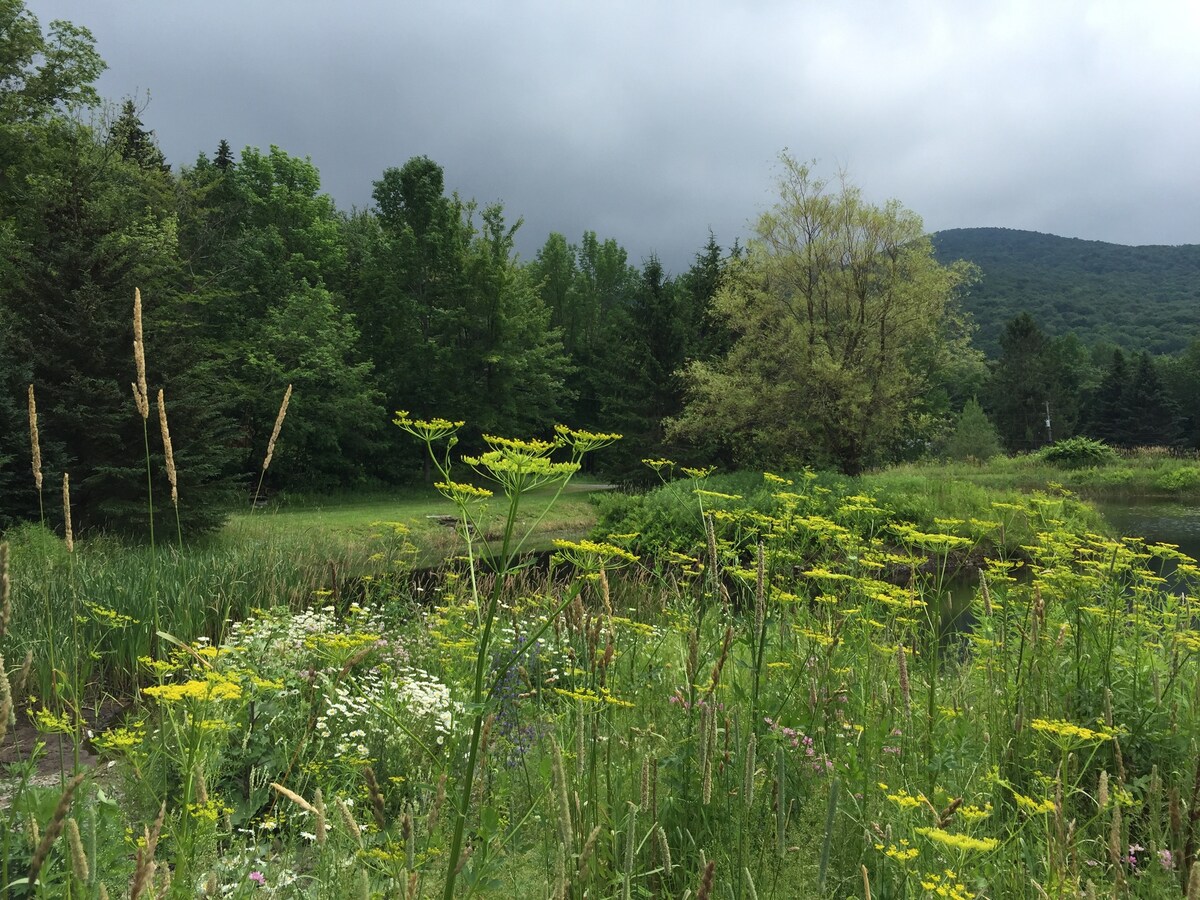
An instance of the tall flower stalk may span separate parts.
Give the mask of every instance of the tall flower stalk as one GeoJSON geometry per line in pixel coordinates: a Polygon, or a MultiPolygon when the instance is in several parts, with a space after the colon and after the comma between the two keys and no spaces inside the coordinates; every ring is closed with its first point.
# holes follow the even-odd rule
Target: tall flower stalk
{"type": "MultiPolygon", "coordinates": [[[[488,449],[476,457],[464,456],[461,461],[472,468],[478,476],[500,487],[508,503],[498,552],[483,538],[486,563],[493,571],[491,587],[485,596],[480,588],[481,560],[474,535],[486,533],[479,526],[486,500],[492,496],[492,491],[452,480],[450,452],[457,443],[457,431],[466,423],[437,419],[427,421],[411,419],[406,411],[398,411],[394,423],[424,443],[441,479],[434,487],[455,505],[466,546],[471,597],[479,626],[470,706],[475,712],[461,781],[443,895],[444,900],[453,900],[455,883],[463,860],[464,836],[480,754],[481,737],[494,689],[520,657],[519,649],[496,669],[489,684],[487,677],[494,626],[504,585],[527,541],[579,469],[583,455],[619,439],[620,435],[588,433],[557,425],[555,441],[519,440],[484,435],[488,449]],[[542,487],[557,487],[544,511],[519,535],[517,531],[518,512],[525,494],[542,487]],[[566,448],[570,459],[554,462],[552,452],[566,448]],[[433,445],[446,441],[445,452],[439,452],[433,445]]],[[[529,637],[525,646],[532,646],[579,592],[578,584],[529,637]]]]}

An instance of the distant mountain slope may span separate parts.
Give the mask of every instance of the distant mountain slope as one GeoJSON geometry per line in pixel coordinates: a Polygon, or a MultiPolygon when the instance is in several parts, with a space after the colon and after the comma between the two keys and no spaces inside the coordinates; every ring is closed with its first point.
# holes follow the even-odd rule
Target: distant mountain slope
{"type": "Polygon", "coordinates": [[[943,262],[966,258],[980,267],[984,278],[972,288],[965,305],[980,326],[975,343],[991,356],[998,351],[998,339],[1009,319],[1027,310],[1047,333],[1058,335],[1073,332],[1086,344],[1106,340],[1131,349],[1171,354],[1200,336],[1200,245],[1164,246],[1127,246],[1003,228],[968,228],[939,231],[932,236],[938,257],[943,262]]]}

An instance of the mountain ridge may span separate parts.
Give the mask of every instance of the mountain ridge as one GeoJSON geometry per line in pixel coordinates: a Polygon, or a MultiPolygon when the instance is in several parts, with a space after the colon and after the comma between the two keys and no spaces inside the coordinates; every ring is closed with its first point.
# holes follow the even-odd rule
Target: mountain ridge
{"type": "Polygon", "coordinates": [[[1125,245],[1001,227],[944,229],[931,235],[937,256],[943,263],[963,258],[978,265],[982,276],[963,300],[979,327],[975,342],[991,356],[999,352],[999,338],[1009,320],[1025,310],[1047,334],[1058,336],[1073,333],[1086,344],[1109,342],[1130,350],[1148,350],[1153,353],[1175,353],[1200,336],[1200,244],[1162,245],[1125,245]]]}

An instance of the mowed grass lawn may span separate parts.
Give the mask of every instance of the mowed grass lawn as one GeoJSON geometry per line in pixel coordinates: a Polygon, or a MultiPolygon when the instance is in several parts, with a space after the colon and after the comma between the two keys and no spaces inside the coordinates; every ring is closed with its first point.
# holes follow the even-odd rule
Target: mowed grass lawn
{"type": "MultiPolygon", "coordinates": [[[[240,511],[231,516],[220,536],[221,541],[271,541],[285,536],[291,542],[310,541],[313,547],[327,547],[332,554],[345,559],[364,560],[399,544],[395,523],[406,527],[408,540],[416,547],[415,566],[432,566],[463,549],[463,542],[452,522],[457,510],[430,485],[387,492],[289,498],[280,504],[262,509],[240,511]]],[[[589,498],[592,493],[609,489],[609,485],[592,482],[573,482],[551,507],[555,490],[537,491],[523,498],[516,524],[518,538],[534,528],[523,549],[532,551],[548,549],[555,538],[576,538],[589,532],[598,516],[589,498]]],[[[503,532],[505,505],[500,499],[486,505],[480,522],[483,538],[498,541],[503,532]]]]}

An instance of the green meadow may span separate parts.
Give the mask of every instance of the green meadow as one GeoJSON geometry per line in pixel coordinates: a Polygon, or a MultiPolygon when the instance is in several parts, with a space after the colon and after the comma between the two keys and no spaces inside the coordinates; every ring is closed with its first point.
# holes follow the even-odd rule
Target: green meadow
{"type": "Polygon", "coordinates": [[[0,831],[2,892],[11,897],[813,897],[1186,897],[1196,850],[1200,747],[1196,563],[1171,546],[1114,536],[1063,477],[1038,482],[1006,461],[985,467],[909,467],[853,478],[799,472],[719,474],[650,459],[662,485],[641,494],[575,483],[585,455],[603,450],[613,437],[561,429],[555,441],[498,440],[467,466],[440,454],[453,423],[404,421],[433,454],[436,488],[393,496],[295,498],[232,516],[224,531],[195,546],[132,547],[104,537],[65,543],[39,526],[8,533],[3,644],[11,742],[0,831]]]}

